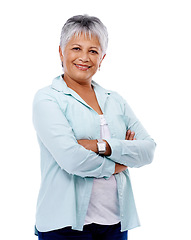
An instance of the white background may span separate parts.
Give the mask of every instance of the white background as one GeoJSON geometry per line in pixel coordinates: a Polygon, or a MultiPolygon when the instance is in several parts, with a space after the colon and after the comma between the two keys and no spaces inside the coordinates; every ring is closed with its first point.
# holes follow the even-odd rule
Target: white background
{"type": "Polygon", "coordinates": [[[190,191],[191,179],[190,175],[191,169],[191,143],[190,139],[191,131],[190,97],[191,63],[191,8],[190,1],[182,0],[171,0],[97,1],[75,0],[69,1],[59,0],[7,1],[0,3],[0,76],[1,86],[0,90],[1,134],[0,196],[1,239],[37,240],[33,233],[33,227],[35,219],[35,209],[37,196],[40,184],[40,165],[39,150],[34,129],[32,123],[32,103],[35,92],[40,88],[50,84],[53,78],[62,73],[58,52],[59,41],[61,29],[66,20],[73,15],[85,13],[99,17],[108,28],[109,36],[109,48],[101,69],[94,79],[104,87],[119,92],[129,103],[136,114],[157,144],[157,148],[155,158],[152,164],[139,169],[130,169],[135,197],[142,227],[129,231],[129,240],[147,239],[148,240],[191,239],[190,226],[191,206],[191,196],[190,191]]]}

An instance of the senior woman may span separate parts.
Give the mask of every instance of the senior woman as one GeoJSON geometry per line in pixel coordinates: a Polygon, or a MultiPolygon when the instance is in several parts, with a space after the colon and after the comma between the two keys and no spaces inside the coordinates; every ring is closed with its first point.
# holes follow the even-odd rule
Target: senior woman
{"type": "Polygon", "coordinates": [[[85,240],[96,239],[123,240],[127,239],[128,230],[140,226],[133,195],[128,168],[139,167],[151,163],[153,159],[155,144],[123,98],[115,92],[106,90],[91,79],[100,67],[105,56],[108,42],[107,29],[98,18],[85,15],[79,15],[68,19],[62,30],[59,51],[62,64],[64,70],[64,74],[55,78],[51,85],[38,91],[34,98],[33,111],[33,122],[36,130],[41,153],[41,185],[38,198],[35,229],[39,239],[52,240],[80,239],[85,240]]]}

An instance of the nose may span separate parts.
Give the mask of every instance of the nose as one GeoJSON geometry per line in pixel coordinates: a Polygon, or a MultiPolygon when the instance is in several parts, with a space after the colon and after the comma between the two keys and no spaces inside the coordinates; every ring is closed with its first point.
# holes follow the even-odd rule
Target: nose
{"type": "Polygon", "coordinates": [[[88,62],[89,60],[89,56],[87,52],[83,51],[81,51],[79,58],[80,61],[84,62],[88,62]]]}

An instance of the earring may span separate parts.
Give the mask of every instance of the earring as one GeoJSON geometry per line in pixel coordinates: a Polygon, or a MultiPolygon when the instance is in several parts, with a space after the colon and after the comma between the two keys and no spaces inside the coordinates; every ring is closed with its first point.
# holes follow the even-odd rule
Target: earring
{"type": "Polygon", "coordinates": [[[63,66],[63,60],[62,62],[62,68],[63,66]]]}
{"type": "Polygon", "coordinates": [[[98,71],[100,71],[100,65],[98,68],[98,71]]]}

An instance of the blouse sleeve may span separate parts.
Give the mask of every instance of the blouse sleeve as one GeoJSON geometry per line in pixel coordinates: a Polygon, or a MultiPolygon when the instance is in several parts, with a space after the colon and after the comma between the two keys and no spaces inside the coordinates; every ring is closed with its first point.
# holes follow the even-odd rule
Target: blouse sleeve
{"type": "Polygon", "coordinates": [[[56,100],[52,97],[47,94],[40,93],[36,95],[33,105],[33,123],[38,137],[44,146],[46,147],[57,163],[61,168],[70,174],[77,175],[83,177],[97,177],[95,178],[110,177],[114,173],[115,169],[115,163],[108,159],[100,156],[93,152],[86,150],[83,146],[79,145],[75,137],[72,129],[62,110],[60,108],[56,100]]]}
{"type": "Polygon", "coordinates": [[[124,116],[123,116],[126,126],[126,128],[131,130],[135,132],[135,136],[136,140],[121,140],[113,138],[109,139],[106,139],[111,148],[112,153],[108,158],[113,161],[124,165],[133,168],[137,168],[151,163],[153,160],[155,148],[156,145],[154,141],[149,135],[135,115],[127,103],[128,102],[124,102],[124,116]]]}

